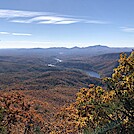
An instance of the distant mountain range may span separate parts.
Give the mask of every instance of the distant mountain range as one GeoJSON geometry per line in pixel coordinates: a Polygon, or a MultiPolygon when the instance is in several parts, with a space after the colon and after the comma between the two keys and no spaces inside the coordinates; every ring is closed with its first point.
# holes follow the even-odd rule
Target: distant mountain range
{"type": "Polygon", "coordinates": [[[109,47],[100,45],[94,45],[96,46],[82,47],[77,47],[77,46],[72,48],[60,47],[44,48],[39,48],[23,49],[0,49],[0,55],[12,55],[16,54],[23,55],[30,55],[28,54],[33,55],[41,55],[43,54],[51,56],[60,55],[67,56],[65,55],[72,56],[80,56],[82,55],[95,56],[103,54],[114,53],[127,52],[131,52],[133,48],[124,47],[124,48],[109,47]]]}

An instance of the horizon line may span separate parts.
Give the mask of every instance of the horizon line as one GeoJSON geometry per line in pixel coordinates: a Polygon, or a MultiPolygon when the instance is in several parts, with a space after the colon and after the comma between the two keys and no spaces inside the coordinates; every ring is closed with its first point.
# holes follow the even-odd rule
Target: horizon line
{"type": "Polygon", "coordinates": [[[132,48],[133,50],[134,47],[117,47],[119,46],[115,47],[111,47],[106,45],[90,45],[92,46],[81,47],[77,46],[69,47],[64,47],[66,46],[60,47],[61,46],[57,47],[34,47],[24,48],[26,47],[22,48],[24,47],[20,48],[15,48],[17,47],[11,48],[0,48],[1,49],[44,49],[57,48],[64,48],[68,49],[77,48],[82,48],[95,47],[99,46],[98,47],[100,46],[102,47],[115,48],[132,48]]]}

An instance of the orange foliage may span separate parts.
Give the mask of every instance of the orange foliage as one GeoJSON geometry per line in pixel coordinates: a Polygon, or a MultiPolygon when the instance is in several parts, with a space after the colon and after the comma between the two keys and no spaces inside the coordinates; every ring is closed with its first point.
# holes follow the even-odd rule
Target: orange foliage
{"type": "Polygon", "coordinates": [[[1,106],[3,110],[4,108],[4,117],[2,122],[3,126],[4,126],[7,128],[8,132],[12,134],[13,133],[19,134],[24,133],[31,133],[37,128],[35,127],[40,127],[40,129],[43,129],[44,119],[43,121],[42,113],[41,115],[37,109],[36,111],[36,106],[38,105],[42,106],[47,104],[40,102],[40,101],[29,98],[30,97],[25,95],[20,91],[1,91],[0,98],[0,108],[1,106]]]}

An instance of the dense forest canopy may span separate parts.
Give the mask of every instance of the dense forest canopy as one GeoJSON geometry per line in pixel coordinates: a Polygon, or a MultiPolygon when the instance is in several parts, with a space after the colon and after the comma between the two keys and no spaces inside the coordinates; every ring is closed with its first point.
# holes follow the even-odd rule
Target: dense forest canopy
{"type": "Polygon", "coordinates": [[[72,104],[68,107],[65,107],[61,113],[59,113],[60,118],[62,123],[64,124],[62,129],[61,133],[77,133],[81,132],[85,134],[89,134],[93,133],[98,134],[108,133],[114,134],[112,133],[119,134],[117,133],[124,134],[128,133],[131,134],[134,132],[134,77],[134,50],[130,55],[128,58],[125,53],[120,55],[119,63],[119,67],[115,68],[111,78],[104,78],[103,80],[105,84],[105,87],[96,86],[93,84],[89,85],[89,88],[82,88],[77,94],[76,102],[72,104]]]}
{"type": "MultiPolygon", "coordinates": [[[[43,133],[60,134],[72,134],[81,133],[86,134],[91,133],[101,134],[106,133],[111,134],[115,133],[116,134],[127,134],[125,133],[132,134],[134,131],[134,86],[134,51],[133,51],[128,57],[125,53],[120,55],[119,63],[118,67],[114,69],[114,72],[111,77],[103,78],[103,87],[94,85],[96,84],[91,84],[86,88],[82,88],[77,94],[76,100],[70,104],[66,106],[62,106],[56,111],[57,107],[53,107],[47,102],[38,100],[35,96],[44,93],[41,91],[36,91],[30,92],[32,91],[9,90],[11,89],[5,90],[0,90],[0,133],[3,134],[35,134],[43,133]],[[53,110],[53,113],[49,112],[53,110]]],[[[56,94],[60,90],[56,90],[56,94]]]]}

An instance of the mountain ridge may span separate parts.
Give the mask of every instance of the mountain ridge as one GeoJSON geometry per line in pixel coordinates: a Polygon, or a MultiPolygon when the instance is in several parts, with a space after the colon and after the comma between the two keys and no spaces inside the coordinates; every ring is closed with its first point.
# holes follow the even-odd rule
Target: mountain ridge
{"type": "Polygon", "coordinates": [[[59,56],[60,58],[61,54],[63,56],[74,56],[74,57],[86,55],[84,56],[94,56],[110,53],[116,53],[127,52],[131,52],[134,48],[129,48],[125,47],[121,48],[117,47],[111,47],[100,45],[96,45],[94,46],[82,47],[78,47],[76,46],[71,48],[63,47],[59,47],[43,48],[25,48],[9,49],[0,49],[0,56],[4,55],[5,56],[20,55],[24,56],[28,55],[27,56],[31,55],[34,56],[32,55],[39,56],[43,56],[44,58],[44,54],[46,56],[59,56]]]}
{"type": "Polygon", "coordinates": [[[68,48],[69,47],[52,47],[44,48],[40,47],[30,48],[3,48],[5,49],[1,48],[0,49],[0,50],[4,50],[9,49],[10,50],[15,49],[19,49],[20,51],[20,49],[24,50],[22,49],[28,50],[33,49],[37,50],[35,49],[39,50],[37,49],[79,49],[77,48],[81,49],[94,48],[109,48],[116,49],[114,48],[119,49],[134,49],[134,47],[111,47],[104,45],[92,45],[94,46],[90,46],[82,47],[76,46],[68,48]]]}

